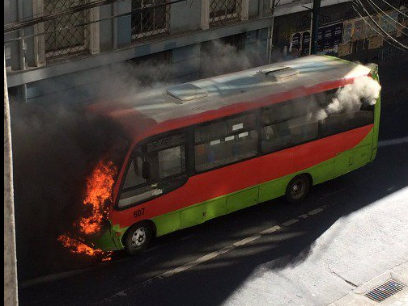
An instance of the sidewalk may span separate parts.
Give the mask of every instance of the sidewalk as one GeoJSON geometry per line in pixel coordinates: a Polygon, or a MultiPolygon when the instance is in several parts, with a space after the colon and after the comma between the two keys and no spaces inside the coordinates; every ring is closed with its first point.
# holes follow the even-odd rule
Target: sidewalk
{"type": "MultiPolygon", "coordinates": [[[[225,306],[262,305],[278,306],[282,305],[305,306],[347,306],[380,305],[364,295],[368,292],[392,278],[408,286],[408,187],[394,191],[390,185],[389,195],[373,203],[368,206],[338,220],[322,235],[315,242],[305,260],[277,270],[271,268],[274,262],[261,264],[252,274],[224,303],[225,306]]],[[[408,305],[408,287],[405,287],[402,291],[383,301],[381,305],[408,305]]],[[[352,201],[359,201],[359,196],[351,191],[345,195],[352,201]]]]}
{"type": "MultiPolygon", "coordinates": [[[[369,281],[361,286],[354,289],[348,294],[342,298],[335,302],[330,304],[329,306],[371,306],[378,305],[379,302],[370,299],[365,296],[367,293],[375,288],[377,288],[385,283],[390,280],[394,280],[401,284],[406,285],[402,290],[390,296],[382,301],[381,304],[383,306],[404,306],[408,305],[408,262],[393,268],[393,269],[369,281]]],[[[381,297],[379,294],[375,296],[381,297]]]]}

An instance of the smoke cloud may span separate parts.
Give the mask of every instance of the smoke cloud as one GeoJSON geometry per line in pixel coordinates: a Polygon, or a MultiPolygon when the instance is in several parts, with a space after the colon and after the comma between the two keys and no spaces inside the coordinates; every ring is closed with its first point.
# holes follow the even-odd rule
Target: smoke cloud
{"type": "Polygon", "coordinates": [[[57,242],[59,234],[73,231],[72,225],[79,217],[87,213],[82,203],[87,177],[101,157],[115,144],[117,138],[121,133],[120,128],[106,119],[86,111],[80,106],[64,106],[59,104],[47,105],[14,104],[11,108],[11,114],[13,145],[16,222],[18,268],[20,281],[69,269],[81,263],[57,242]]]}
{"type": "Polygon", "coordinates": [[[347,85],[337,91],[336,95],[328,106],[317,113],[317,120],[323,120],[331,114],[338,113],[343,111],[350,112],[359,110],[362,104],[365,103],[369,105],[374,105],[379,96],[381,88],[380,84],[376,81],[370,77],[366,76],[358,79],[355,83],[347,85]]]}
{"type": "MultiPolygon", "coordinates": [[[[58,77],[51,82],[47,81],[39,83],[36,89],[41,94],[31,98],[30,103],[25,104],[13,103],[11,107],[14,165],[17,245],[20,281],[71,269],[80,265],[89,265],[88,259],[84,262],[77,262],[82,259],[72,254],[59,243],[58,238],[62,233],[72,233],[74,224],[81,217],[88,213],[83,203],[86,180],[99,160],[115,142],[121,131],[119,127],[106,119],[85,110],[88,104],[99,101],[114,103],[122,102],[124,98],[134,96],[146,90],[168,86],[178,70],[160,59],[156,61],[131,62],[106,66],[102,68],[88,70],[77,74],[58,77]]],[[[236,47],[218,42],[213,42],[208,50],[203,53],[201,68],[201,76],[216,75],[245,69],[262,64],[262,59],[256,51],[237,51],[236,47]]]]}
{"type": "Polygon", "coordinates": [[[225,44],[218,40],[210,42],[208,47],[202,51],[201,64],[201,73],[204,78],[248,69],[252,67],[259,66],[266,63],[259,53],[260,48],[255,48],[248,50],[237,50],[236,46],[225,44]]]}

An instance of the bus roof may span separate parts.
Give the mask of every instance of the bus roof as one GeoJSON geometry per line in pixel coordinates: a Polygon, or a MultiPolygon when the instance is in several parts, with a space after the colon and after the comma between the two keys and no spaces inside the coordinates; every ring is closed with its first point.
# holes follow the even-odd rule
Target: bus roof
{"type": "Polygon", "coordinates": [[[362,65],[327,56],[309,56],[303,58],[272,64],[225,75],[209,78],[174,86],[147,91],[120,102],[120,105],[109,105],[108,114],[124,127],[134,141],[162,132],[195,124],[234,114],[310,94],[340,87],[353,82],[354,78],[370,74],[370,69],[362,65]]]}

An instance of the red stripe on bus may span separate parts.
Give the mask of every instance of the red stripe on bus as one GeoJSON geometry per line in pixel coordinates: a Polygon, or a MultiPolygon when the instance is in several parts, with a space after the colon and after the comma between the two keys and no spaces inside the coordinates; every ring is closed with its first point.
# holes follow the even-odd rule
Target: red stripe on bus
{"type": "Polygon", "coordinates": [[[140,220],[135,218],[133,212],[145,207],[145,215],[141,218],[149,219],[221,196],[228,194],[300,171],[335,157],[337,154],[353,148],[364,139],[373,127],[372,124],[367,126],[352,130],[273,153],[221,168],[191,177],[185,185],[167,194],[141,205],[122,211],[112,211],[112,221],[114,225],[118,224],[122,227],[130,226],[140,220]]]}

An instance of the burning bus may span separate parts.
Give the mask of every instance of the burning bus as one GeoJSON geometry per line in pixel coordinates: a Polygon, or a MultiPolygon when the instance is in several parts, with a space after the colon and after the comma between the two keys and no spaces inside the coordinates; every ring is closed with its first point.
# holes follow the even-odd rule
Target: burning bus
{"type": "MultiPolygon", "coordinates": [[[[361,167],[374,160],[377,151],[380,114],[380,88],[377,69],[327,56],[311,56],[294,60],[146,92],[130,100],[95,106],[93,110],[117,122],[125,130],[126,149],[121,161],[114,163],[108,153],[96,167],[88,181],[85,203],[92,203],[92,214],[76,223],[85,238],[81,241],[82,252],[90,253],[125,249],[131,256],[144,250],[152,239],[182,229],[197,225],[217,217],[282,196],[295,205],[304,200],[311,186],[330,180],[361,167]]],[[[69,248],[74,243],[65,235],[59,238],[69,248]]]]}

